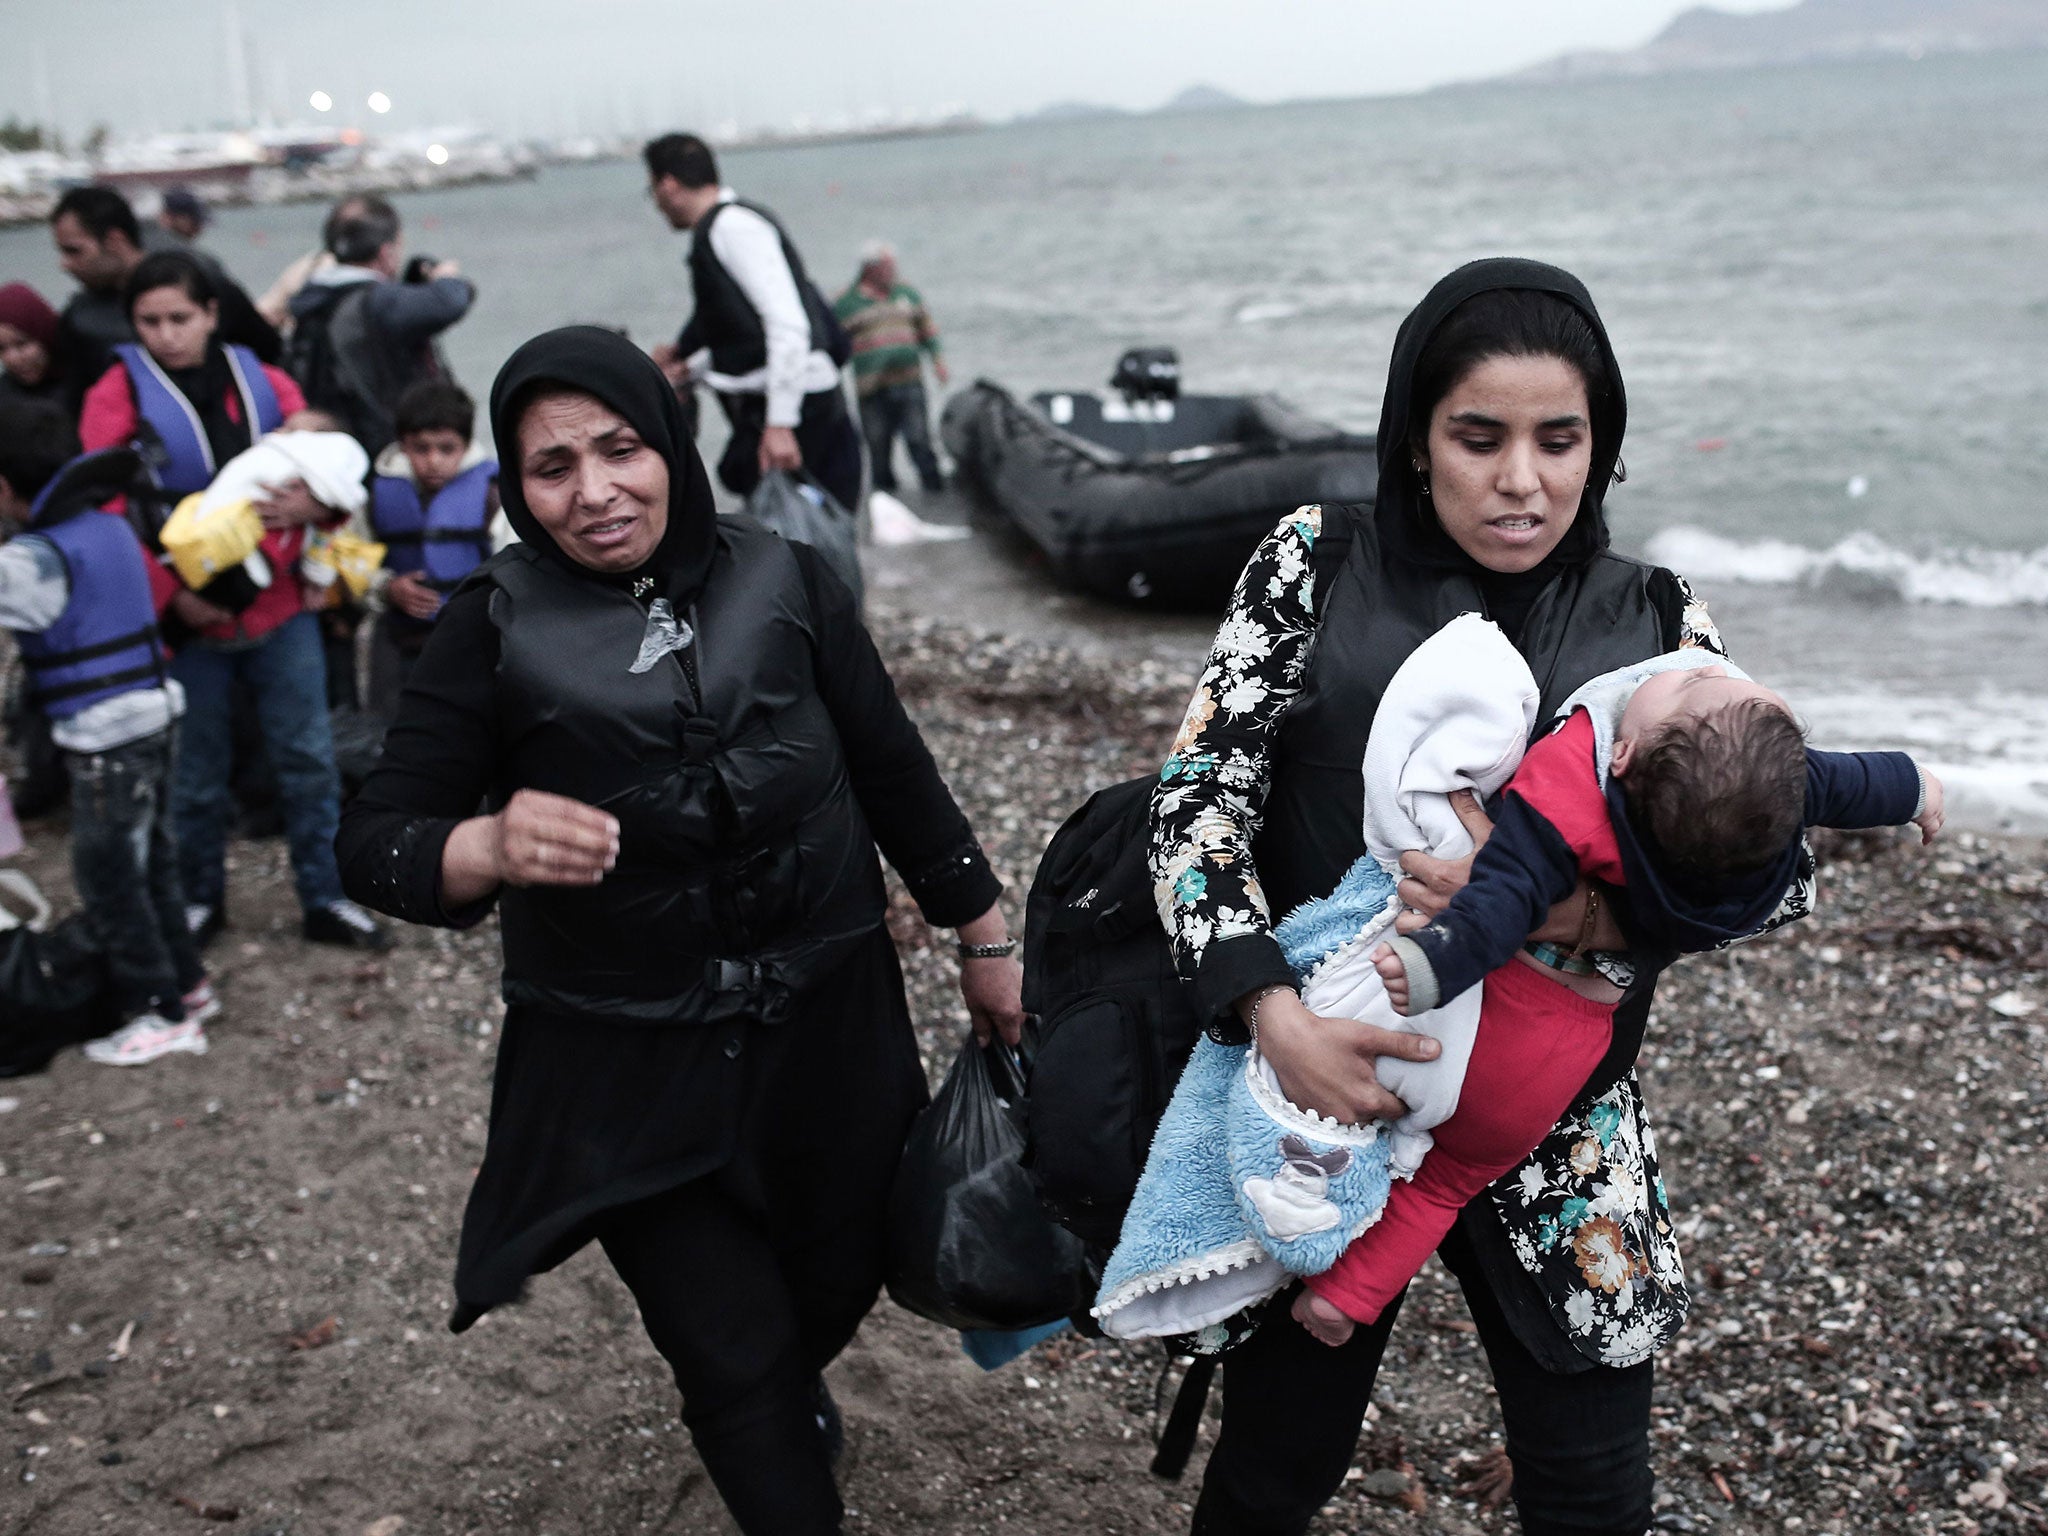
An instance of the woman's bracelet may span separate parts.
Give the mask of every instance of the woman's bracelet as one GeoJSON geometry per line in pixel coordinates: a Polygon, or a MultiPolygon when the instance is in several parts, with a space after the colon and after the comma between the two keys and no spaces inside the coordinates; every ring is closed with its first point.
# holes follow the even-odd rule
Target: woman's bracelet
{"type": "Polygon", "coordinates": [[[1006,958],[1019,947],[1016,938],[1009,938],[1000,942],[980,944],[956,942],[956,953],[961,960],[1006,958]]]}
{"type": "Polygon", "coordinates": [[[1276,992],[1294,993],[1294,988],[1284,984],[1270,984],[1256,991],[1246,1012],[1245,1022],[1252,1041],[1255,1045],[1257,1038],[1259,1012],[1265,999],[1276,992]]]}

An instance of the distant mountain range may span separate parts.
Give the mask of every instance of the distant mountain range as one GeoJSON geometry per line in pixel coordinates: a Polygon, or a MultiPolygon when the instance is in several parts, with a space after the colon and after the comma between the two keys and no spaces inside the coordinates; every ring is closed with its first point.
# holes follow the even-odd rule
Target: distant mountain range
{"type": "Polygon", "coordinates": [[[1202,83],[1190,86],[1148,113],[1134,113],[1126,109],[1102,104],[1074,101],[1055,102],[1037,110],[1017,115],[1016,122],[1055,122],[1132,116],[1228,110],[1246,106],[1251,104],[1211,84],[1202,83]]]}
{"type": "Polygon", "coordinates": [[[1556,82],[1673,72],[1886,57],[1918,58],[1933,54],[2048,47],[2048,4],[2041,0],[1802,0],[1786,9],[1739,15],[1702,5],[1681,13],[1652,41],[1634,50],[1571,52],[1504,78],[1530,82],[1556,82]]]}

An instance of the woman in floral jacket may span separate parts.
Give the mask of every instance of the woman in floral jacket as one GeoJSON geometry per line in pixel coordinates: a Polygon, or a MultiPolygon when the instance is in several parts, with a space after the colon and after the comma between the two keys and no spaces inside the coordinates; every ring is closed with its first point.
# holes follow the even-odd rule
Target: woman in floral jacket
{"type": "MultiPolygon", "coordinates": [[[[1273,915],[1330,890],[1363,850],[1358,773],[1384,685],[1415,646],[1460,612],[1485,612],[1528,659],[1542,690],[1541,720],[1591,676],[1684,645],[1721,646],[1704,610],[1676,574],[1610,552],[1602,499],[1618,478],[1626,407],[1621,377],[1589,293],[1569,274],[1534,262],[1491,259],[1450,273],[1405,321],[1396,340],[1378,436],[1380,480],[1373,507],[1307,507],[1280,522],[1246,567],[1154,796],[1151,859],[1158,900],[1183,977],[1219,1039],[1255,1039],[1294,1103],[1355,1123],[1401,1112],[1373,1076],[1374,1057],[1434,1055],[1434,1043],[1306,1012],[1270,928],[1273,915]]],[[[1639,1536],[1650,1520],[1649,1415],[1654,1353],[1676,1333],[1688,1303],[1651,1134],[1632,1069],[1663,955],[1628,953],[1605,895],[1581,885],[1529,939],[1536,959],[1581,950],[1628,994],[1617,1012],[1614,1045],[1576,1103],[1529,1160],[1468,1207],[1440,1253],[1461,1283],[1496,1380],[1525,1536],[1639,1536]]],[[[1193,1522],[1198,1536],[1300,1533],[1345,1475],[1399,1303],[1339,1348],[1324,1347],[1279,1308],[1226,1359],[1224,1420],[1193,1522]]],[[[1443,907],[1470,867],[1409,854],[1400,891],[1412,929],[1443,907]]],[[[1776,920],[1805,911],[1808,868],[1776,920]]],[[[1471,802],[1461,812],[1482,842],[1488,818],[1471,802]]]]}

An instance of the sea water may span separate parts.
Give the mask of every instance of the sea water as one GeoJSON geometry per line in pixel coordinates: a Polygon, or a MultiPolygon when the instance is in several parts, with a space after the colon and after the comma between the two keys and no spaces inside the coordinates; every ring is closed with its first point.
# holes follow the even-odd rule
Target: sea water
{"type": "MultiPolygon", "coordinates": [[[[1477,255],[1522,254],[1561,263],[1587,280],[1609,325],[1629,391],[1628,480],[1608,502],[1617,543],[1691,576],[1747,669],[1785,690],[1825,746],[1907,745],[1950,778],[1965,820],[2048,832],[2048,80],[2048,52],[1706,74],[1561,87],[1468,87],[1409,97],[1010,127],[954,136],[729,154],[726,179],[785,218],[828,293],[850,281],[864,240],[888,238],[941,324],[957,383],[983,374],[1017,388],[1099,387],[1126,345],[1176,345],[1192,392],[1277,391],[1330,420],[1371,429],[1398,320],[1442,272],[1477,255]]],[[[620,325],[647,343],[670,336],[689,308],[681,247],[651,208],[637,163],[550,170],[533,181],[400,198],[412,249],[460,259],[481,288],[475,313],[448,338],[455,370],[481,395],[507,350],[540,329],[575,320],[620,325]]],[[[883,597],[1101,650],[1140,648],[1195,663],[1207,627],[1199,620],[1133,617],[1055,593],[999,538],[876,552],[883,597]]],[[[255,292],[316,237],[321,210],[304,205],[225,211],[206,242],[255,292]]],[[[63,294],[44,230],[0,231],[0,275],[63,294]]]]}

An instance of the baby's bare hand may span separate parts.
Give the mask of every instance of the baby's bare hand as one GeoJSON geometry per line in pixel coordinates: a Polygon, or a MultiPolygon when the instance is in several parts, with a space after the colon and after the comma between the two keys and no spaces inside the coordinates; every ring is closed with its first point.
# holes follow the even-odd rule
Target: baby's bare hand
{"type": "Polygon", "coordinates": [[[1931,773],[1924,773],[1925,801],[1921,814],[1915,818],[1915,824],[1921,829],[1923,845],[1931,843],[1940,832],[1945,822],[1944,789],[1941,781],[1931,773]]]}
{"type": "Polygon", "coordinates": [[[1396,1011],[1404,1017],[1408,1015],[1409,989],[1404,963],[1389,945],[1382,944],[1374,952],[1371,958],[1376,969],[1381,977],[1390,1002],[1396,1011]]]}
{"type": "Polygon", "coordinates": [[[1297,1297],[1291,1309],[1293,1318],[1317,1340],[1331,1347],[1339,1347],[1347,1341],[1357,1325],[1335,1305],[1305,1287],[1297,1297]]]}

